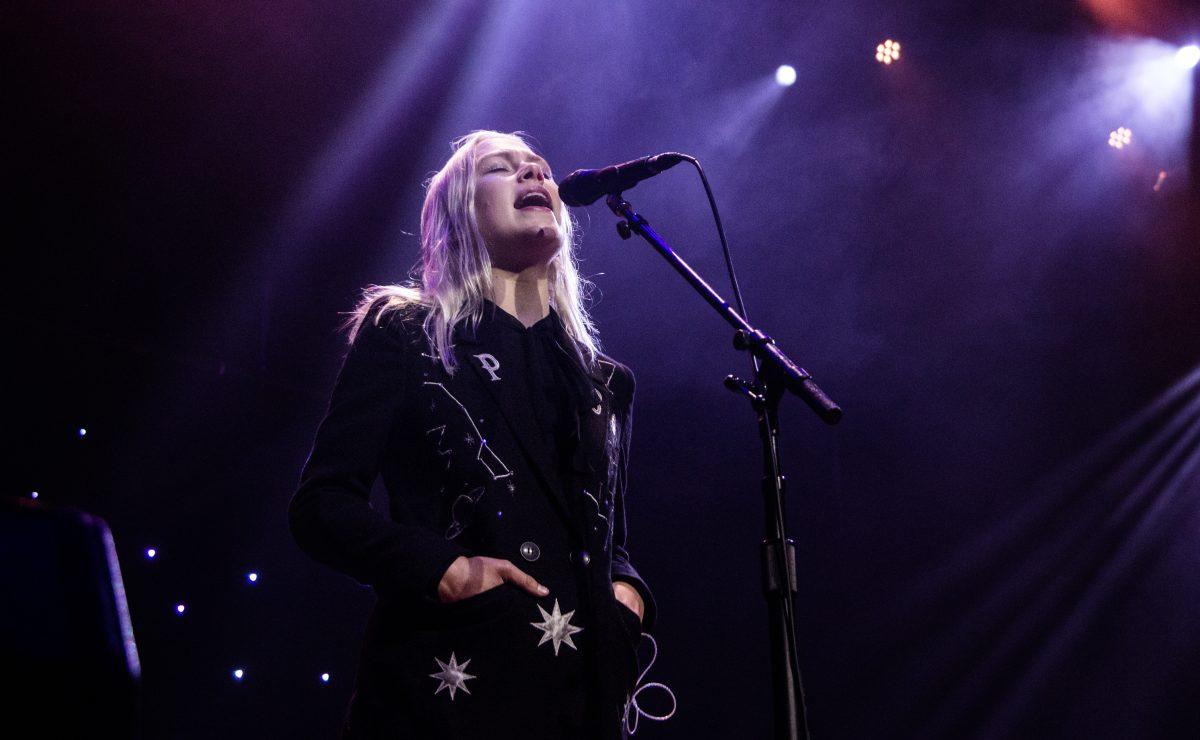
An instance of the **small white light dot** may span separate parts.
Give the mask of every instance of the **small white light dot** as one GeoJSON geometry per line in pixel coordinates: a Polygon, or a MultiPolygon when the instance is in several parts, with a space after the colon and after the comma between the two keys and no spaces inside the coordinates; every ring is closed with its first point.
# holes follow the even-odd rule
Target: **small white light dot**
{"type": "Polygon", "coordinates": [[[793,66],[784,64],[778,67],[775,74],[775,79],[778,85],[786,87],[790,86],[797,80],[797,72],[793,66]]]}
{"type": "Polygon", "coordinates": [[[157,553],[156,549],[152,548],[148,548],[145,553],[148,559],[153,559],[156,557],[157,553]]]}
{"type": "Polygon", "coordinates": [[[35,491],[31,491],[31,498],[36,500],[39,496],[39,492],[35,491]]]}
{"type": "Polygon", "coordinates": [[[252,583],[257,582],[258,578],[258,574],[255,572],[251,572],[247,574],[247,579],[252,583]]]}
{"type": "Polygon", "coordinates": [[[176,605],[175,609],[178,614],[182,615],[186,610],[186,605],[181,603],[176,605]]]}
{"type": "Polygon", "coordinates": [[[237,668],[232,671],[233,677],[237,680],[242,680],[244,676],[244,672],[242,668],[237,668]]]}
{"type": "Polygon", "coordinates": [[[87,429],[82,427],[78,429],[78,436],[82,437],[86,436],[87,432],[87,429]]]}
{"type": "Polygon", "coordinates": [[[320,676],[320,680],[325,683],[328,683],[330,679],[330,674],[328,673],[322,673],[320,676]]]}

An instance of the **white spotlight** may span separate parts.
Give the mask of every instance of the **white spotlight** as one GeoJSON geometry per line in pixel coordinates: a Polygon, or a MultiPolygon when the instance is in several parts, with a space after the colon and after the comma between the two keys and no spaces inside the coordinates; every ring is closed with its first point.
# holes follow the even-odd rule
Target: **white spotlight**
{"type": "Polygon", "coordinates": [[[320,680],[324,683],[328,683],[330,679],[330,674],[328,673],[322,673],[320,676],[320,680]]]}
{"type": "Polygon", "coordinates": [[[877,61],[888,66],[901,57],[901,44],[891,39],[888,39],[876,46],[876,52],[875,57],[877,61]]]}
{"type": "Polygon", "coordinates": [[[257,582],[258,578],[258,574],[255,572],[251,572],[247,574],[247,579],[252,583],[257,582]]]}
{"type": "Polygon", "coordinates": [[[782,65],[777,68],[775,75],[775,79],[778,85],[786,87],[790,86],[796,81],[797,75],[795,68],[790,65],[782,65]]]}
{"type": "Polygon", "coordinates": [[[148,559],[154,559],[157,554],[156,548],[148,548],[145,553],[148,559]]]}
{"type": "Polygon", "coordinates": [[[1132,131],[1126,127],[1122,126],[1110,133],[1108,144],[1109,146],[1119,150],[1131,144],[1132,136],[1132,131]]]}
{"type": "Polygon", "coordinates": [[[175,608],[177,614],[181,615],[185,613],[186,609],[186,605],[182,603],[178,603],[175,608]]]}
{"type": "Polygon", "coordinates": [[[1180,48],[1176,54],[1175,58],[1177,63],[1184,69],[1190,69],[1196,67],[1200,62],[1200,46],[1194,44],[1180,48]]]}
{"type": "Polygon", "coordinates": [[[243,679],[244,675],[244,669],[238,668],[232,671],[234,679],[239,681],[243,679]]]}

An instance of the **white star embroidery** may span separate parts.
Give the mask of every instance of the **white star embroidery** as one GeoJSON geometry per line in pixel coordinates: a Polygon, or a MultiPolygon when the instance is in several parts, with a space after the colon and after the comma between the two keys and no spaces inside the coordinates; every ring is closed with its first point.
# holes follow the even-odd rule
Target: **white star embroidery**
{"type": "Polygon", "coordinates": [[[531,623],[531,625],[543,631],[541,638],[538,642],[538,646],[552,640],[555,654],[557,656],[562,642],[574,649],[578,649],[572,640],[571,635],[582,631],[582,628],[571,625],[570,620],[575,610],[562,614],[557,599],[555,599],[552,612],[547,613],[539,603],[537,606],[544,620],[540,623],[531,623]]]}
{"type": "Polygon", "coordinates": [[[435,691],[435,695],[444,689],[449,689],[450,699],[454,701],[456,689],[462,689],[465,693],[471,694],[465,683],[468,679],[476,679],[476,676],[464,672],[470,662],[470,658],[459,665],[453,651],[448,664],[435,657],[435,660],[442,670],[429,676],[441,682],[435,691]]]}

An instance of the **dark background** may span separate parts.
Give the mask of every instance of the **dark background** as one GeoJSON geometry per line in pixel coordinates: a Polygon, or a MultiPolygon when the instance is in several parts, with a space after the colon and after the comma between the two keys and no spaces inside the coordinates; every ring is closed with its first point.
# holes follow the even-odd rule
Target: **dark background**
{"type": "MultiPolygon", "coordinates": [[[[672,149],[703,161],[722,207],[751,319],[771,333],[847,411],[842,425],[829,429],[793,400],[781,415],[791,531],[798,544],[800,657],[814,737],[1184,737],[1200,730],[1200,500],[1196,363],[1200,360],[1200,223],[1196,202],[1194,72],[1171,71],[1173,49],[1200,36],[1190,4],[1167,4],[1141,26],[1120,25],[1073,2],[610,2],[26,3],[9,22],[11,256],[15,495],[82,508],[106,518],[118,544],[142,664],[146,737],[334,737],[349,697],[371,591],[308,560],[291,541],[284,514],[346,345],[336,327],[365,284],[400,281],[416,258],[422,181],[448,157],[450,139],[475,128],[530,131],[558,174],[672,149]],[[902,59],[888,68],[874,61],[876,43],[900,39],[902,59]],[[1117,152],[1105,143],[1117,125],[1133,129],[1133,145],[1117,152]],[[794,87],[774,85],[779,63],[798,68],[794,87]]],[[[659,601],[659,656],[649,676],[675,689],[678,715],[638,729],[645,737],[767,737],[771,725],[765,620],[757,562],[761,523],[757,434],[751,412],[719,382],[747,364],[730,350],[729,331],[646,245],[617,239],[611,215],[600,205],[583,212],[582,271],[597,283],[594,310],[607,350],[637,372],[629,547],[659,601]]],[[[635,205],[719,290],[728,294],[718,243],[696,175],[682,166],[628,193],[635,205]]]]}

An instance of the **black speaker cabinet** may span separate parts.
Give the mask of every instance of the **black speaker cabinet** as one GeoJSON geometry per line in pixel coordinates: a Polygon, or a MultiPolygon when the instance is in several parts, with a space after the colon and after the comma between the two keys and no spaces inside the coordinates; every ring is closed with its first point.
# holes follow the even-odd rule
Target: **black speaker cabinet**
{"type": "Polygon", "coordinates": [[[6,688],[1,689],[0,737],[134,737],[137,729],[140,666],[112,535],[102,519],[77,510],[47,506],[28,499],[0,498],[0,664],[4,667],[6,688]]]}

